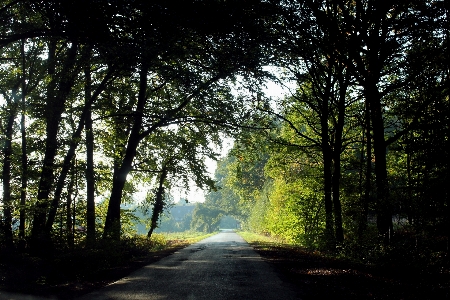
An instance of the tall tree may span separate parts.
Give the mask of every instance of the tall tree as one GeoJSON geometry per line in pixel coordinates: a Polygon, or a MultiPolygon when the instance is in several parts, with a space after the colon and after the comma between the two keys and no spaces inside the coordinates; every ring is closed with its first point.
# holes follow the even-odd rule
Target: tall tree
{"type": "Polygon", "coordinates": [[[18,112],[18,105],[19,101],[18,88],[21,82],[19,78],[19,82],[13,86],[12,94],[11,96],[6,94],[3,95],[7,101],[9,114],[6,120],[3,151],[3,166],[2,170],[3,190],[3,206],[4,219],[3,221],[5,238],[7,246],[12,248],[13,244],[12,221],[12,216],[13,206],[11,194],[11,171],[12,151],[13,125],[18,112]]]}
{"type": "Polygon", "coordinates": [[[53,39],[49,42],[48,69],[48,73],[51,78],[47,90],[47,99],[45,115],[46,121],[46,139],[45,152],[39,185],[39,189],[37,197],[37,201],[33,221],[32,237],[36,240],[43,236],[46,222],[47,210],[49,206],[49,196],[51,191],[54,178],[54,166],[58,143],[58,131],[64,109],[64,105],[74,83],[79,70],[76,66],[76,58],[78,50],[78,44],[73,42],[67,50],[67,54],[63,65],[60,72],[56,73],[57,68],[56,61],[57,41],[53,39]]]}
{"type": "MultiPolygon", "coordinates": [[[[393,208],[389,194],[389,188],[387,170],[386,148],[395,140],[385,134],[389,125],[386,120],[387,95],[404,86],[417,75],[420,68],[417,64],[412,72],[404,72],[409,59],[404,55],[412,44],[410,42],[416,40],[427,26],[433,24],[433,18],[426,17],[428,12],[432,9],[432,5],[426,1],[392,2],[368,1],[356,1],[352,2],[340,1],[330,3],[330,7],[339,14],[329,14],[327,9],[328,5],[322,1],[306,1],[305,3],[315,18],[315,23],[332,38],[331,43],[339,55],[338,60],[343,64],[348,67],[362,89],[369,109],[372,128],[373,148],[375,159],[375,165],[377,225],[380,234],[388,243],[392,226],[392,212],[393,208]]],[[[404,133],[409,128],[396,128],[404,133]]]]}
{"type": "MultiPolygon", "coordinates": [[[[94,139],[92,115],[92,109],[89,107],[86,114],[86,118],[85,122],[86,132],[85,142],[86,146],[86,194],[87,208],[86,213],[87,229],[87,234],[86,238],[89,245],[95,244],[95,185],[94,162],[94,139]]],[[[93,95],[92,94],[91,61],[90,54],[84,71],[85,79],[85,99],[87,105],[93,95]]],[[[91,51],[88,47],[89,53],[91,51]]]]}
{"type": "Polygon", "coordinates": [[[5,229],[8,243],[12,244],[12,228],[11,230],[12,215],[16,207],[19,207],[20,215],[20,223],[19,227],[20,235],[23,239],[25,228],[25,207],[27,179],[26,173],[27,163],[26,157],[27,153],[26,142],[26,138],[24,130],[24,119],[26,112],[26,96],[35,89],[40,79],[40,76],[31,76],[36,69],[33,65],[38,63],[36,62],[40,47],[34,43],[30,43],[26,52],[25,49],[25,41],[20,41],[13,44],[7,49],[3,49],[2,53],[6,57],[4,65],[4,72],[0,81],[0,88],[2,99],[4,99],[5,110],[4,123],[2,127],[4,136],[3,157],[2,171],[5,217],[5,229]],[[22,159],[19,159],[19,155],[13,151],[14,145],[13,141],[16,137],[16,118],[21,114],[22,154],[22,159]],[[14,203],[13,199],[19,197],[19,193],[21,198],[21,203],[14,203]],[[16,166],[17,162],[22,161],[20,171],[16,166]],[[14,182],[15,177],[21,178],[20,184],[14,182]],[[27,76],[27,68],[29,68],[30,76],[27,76]],[[14,192],[16,190],[20,191],[20,193],[14,192]]]}
{"type": "Polygon", "coordinates": [[[28,159],[27,150],[26,127],[26,93],[27,87],[26,80],[27,72],[26,68],[25,47],[25,40],[21,40],[21,45],[22,67],[23,73],[22,84],[21,91],[22,89],[21,114],[21,123],[20,121],[22,155],[21,166],[22,166],[21,187],[20,206],[19,233],[19,237],[23,240],[25,237],[25,224],[26,220],[25,215],[25,210],[27,194],[28,182],[28,159]]]}
{"type": "MultiPolygon", "coordinates": [[[[123,188],[126,181],[126,177],[130,170],[140,142],[152,134],[159,128],[181,121],[191,121],[197,119],[196,115],[185,116],[185,109],[191,105],[198,107],[201,119],[213,109],[207,101],[214,97],[208,97],[207,92],[219,84],[223,84],[222,80],[235,74],[239,71],[257,71],[259,66],[259,41],[245,35],[248,26],[244,26],[249,12],[245,14],[237,12],[235,7],[228,4],[222,7],[220,3],[211,3],[211,16],[204,21],[208,24],[199,24],[180,12],[178,7],[168,6],[164,21],[160,20],[166,27],[160,29],[164,32],[170,32],[170,38],[164,36],[162,40],[154,32],[151,26],[144,27],[142,31],[135,33],[145,36],[138,45],[140,62],[139,69],[139,86],[136,106],[133,111],[133,118],[131,130],[128,139],[125,154],[120,167],[114,175],[107,217],[105,223],[104,237],[118,238],[120,231],[120,206],[123,188]],[[176,93],[176,98],[172,95],[159,93],[166,86],[171,86],[176,93]],[[147,82],[151,73],[159,76],[159,82],[155,80],[151,86],[147,82]],[[156,109],[157,101],[163,101],[166,105],[156,109]],[[162,45],[149,51],[149,45],[162,45]],[[242,28],[236,29],[235,24],[241,24],[242,28]],[[210,19],[214,14],[218,19],[210,19]],[[177,24],[183,24],[182,30],[177,24]],[[250,51],[255,56],[248,56],[250,51]]],[[[161,17],[157,15],[146,6],[137,11],[146,20],[153,17],[157,20],[161,17]]],[[[255,30],[257,22],[249,21],[249,25],[255,30]]],[[[198,13],[194,4],[193,16],[198,13]]],[[[248,7],[254,7],[255,3],[249,2],[248,7]]],[[[220,97],[216,97],[219,101],[215,102],[221,105],[220,97]]]]}
{"type": "MultiPolygon", "coordinates": [[[[69,142],[69,148],[63,162],[62,168],[57,179],[53,199],[51,203],[46,224],[46,234],[48,235],[50,232],[54,223],[62,192],[65,184],[65,180],[72,165],[71,162],[75,156],[76,149],[79,144],[82,133],[91,109],[91,107],[101,92],[104,90],[112,76],[114,68],[108,69],[102,80],[97,87],[95,91],[85,103],[83,107],[77,127],[72,136],[69,142]]],[[[92,225],[91,221],[89,225],[92,225]]]]}

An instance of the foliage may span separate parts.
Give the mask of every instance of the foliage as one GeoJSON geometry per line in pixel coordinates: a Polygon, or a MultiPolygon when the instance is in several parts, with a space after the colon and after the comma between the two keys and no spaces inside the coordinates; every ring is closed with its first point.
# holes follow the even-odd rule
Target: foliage
{"type": "Polygon", "coordinates": [[[45,297],[71,298],[80,296],[97,288],[103,287],[105,284],[116,281],[137,269],[158,260],[163,256],[172,253],[178,249],[206,237],[197,234],[170,236],[155,233],[150,240],[144,235],[137,235],[126,237],[119,241],[103,240],[93,248],[86,247],[79,245],[71,249],[56,249],[46,256],[35,256],[29,253],[3,253],[0,259],[0,267],[3,278],[1,285],[2,291],[45,297]],[[22,276],[17,276],[17,272],[21,272],[22,276]]]}
{"type": "Polygon", "coordinates": [[[186,231],[182,232],[164,233],[162,235],[166,237],[167,241],[168,239],[172,245],[182,245],[188,243],[195,243],[213,235],[217,233],[215,232],[206,234],[202,232],[190,231],[186,231]]]}
{"type": "Polygon", "coordinates": [[[211,233],[218,230],[219,228],[220,221],[222,217],[222,211],[216,208],[208,206],[208,204],[198,203],[194,209],[191,224],[191,229],[195,231],[203,232],[207,233],[211,233]]]}
{"type": "Polygon", "coordinates": [[[259,242],[266,242],[275,243],[279,243],[281,242],[277,240],[272,237],[265,235],[257,234],[253,232],[249,231],[238,231],[237,233],[242,237],[243,237],[245,241],[251,244],[259,242]]]}
{"type": "MultiPolygon", "coordinates": [[[[204,203],[197,204],[190,218],[171,224],[169,230],[190,228],[204,232],[215,232],[224,216],[234,217],[244,227],[294,243],[376,261],[386,257],[410,257],[420,261],[422,254],[431,260],[447,253],[450,223],[449,172],[449,115],[448,6],[446,1],[257,1],[191,1],[187,3],[161,1],[113,1],[100,0],[87,3],[70,1],[0,1],[0,128],[2,196],[0,206],[0,247],[9,250],[34,251],[43,255],[53,249],[75,249],[87,244],[83,227],[96,234],[92,244],[125,241],[134,236],[135,213],[130,208],[138,191],[148,191],[147,199],[140,205],[152,212],[151,225],[155,227],[170,205],[169,190],[188,189],[194,184],[208,191],[204,203]],[[288,96],[270,99],[261,92],[266,78],[281,82],[289,79],[296,84],[288,96]],[[219,159],[219,148],[224,136],[235,139],[230,153],[220,159],[213,178],[208,174],[205,159],[219,159]],[[98,199],[94,229],[89,225],[85,212],[98,199]],[[267,70],[275,66],[283,70],[282,74],[269,74],[267,70]],[[421,240],[433,246],[429,248],[416,246],[421,240]],[[95,188],[95,193],[87,195],[87,186],[95,188]]],[[[170,222],[163,217],[159,226],[163,227],[170,222]]]]}
{"type": "Polygon", "coordinates": [[[274,188],[270,198],[271,203],[267,218],[268,228],[269,232],[273,235],[281,238],[291,243],[317,247],[320,240],[323,229],[323,217],[324,211],[320,195],[314,187],[315,183],[313,182],[308,185],[307,181],[287,183],[277,180],[274,184],[274,188]]]}

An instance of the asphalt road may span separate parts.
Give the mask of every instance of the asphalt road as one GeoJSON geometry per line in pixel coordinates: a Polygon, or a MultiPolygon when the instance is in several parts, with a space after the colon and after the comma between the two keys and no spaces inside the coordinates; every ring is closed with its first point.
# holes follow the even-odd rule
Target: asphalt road
{"type": "Polygon", "coordinates": [[[292,289],[287,284],[283,283],[269,265],[238,235],[232,231],[223,231],[218,234],[191,245],[155,263],[149,265],[102,289],[83,296],[79,300],[154,299],[234,299],[298,299],[292,289]]]}

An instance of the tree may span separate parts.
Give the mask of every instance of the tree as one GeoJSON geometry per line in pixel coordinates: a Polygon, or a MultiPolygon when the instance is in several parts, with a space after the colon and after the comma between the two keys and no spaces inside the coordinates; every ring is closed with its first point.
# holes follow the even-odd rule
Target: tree
{"type": "Polygon", "coordinates": [[[422,108],[428,105],[424,103],[416,108],[413,114],[412,122],[402,124],[394,135],[385,135],[389,127],[388,119],[382,115],[388,115],[388,111],[384,107],[393,107],[401,103],[402,98],[398,97],[392,106],[390,104],[389,95],[395,94],[397,89],[406,87],[426,68],[423,61],[415,63],[413,68],[406,67],[414,57],[412,49],[406,39],[414,44],[420,40],[426,39],[427,32],[433,32],[436,24],[435,17],[433,13],[434,8],[426,2],[417,1],[410,4],[383,5],[373,3],[364,8],[360,6],[356,8],[357,13],[361,14],[363,22],[372,26],[366,33],[357,38],[353,32],[351,36],[351,43],[365,43],[368,51],[359,53],[357,59],[356,52],[351,54],[357,62],[356,78],[363,87],[365,97],[371,113],[370,117],[373,129],[373,141],[374,145],[377,205],[377,225],[380,234],[384,236],[385,241],[389,241],[389,234],[392,230],[392,214],[393,206],[390,198],[387,173],[386,149],[400,137],[408,132],[414,125],[414,119],[422,113],[422,108]],[[377,88],[380,82],[384,83],[383,89],[377,88]],[[408,53],[407,57],[400,55],[401,51],[408,53]],[[387,76],[395,77],[394,81],[387,79],[387,76]],[[417,10],[409,11],[410,5],[417,10]]]}
{"type": "Polygon", "coordinates": [[[5,91],[3,95],[5,97],[7,104],[9,113],[6,121],[3,154],[3,166],[2,170],[3,188],[4,218],[3,222],[5,238],[7,246],[11,248],[13,245],[12,222],[12,210],[13,206],[11,194],[11,169],[12,151],[13,125],[18,112],[18,108],[19,96],[17,95],[19,86],[22,81],[20,77],[17,83],[12,89],[12,96],[8,96],[5,91]]]}
{"type": "Polygon", "coordinates": [[[27,181],[27,163],[27,148],[25,126],[25,114],[27,113],[26,102],[26,97],[33,92],[41,79],[39,75],[32,76],[39,67],[39,60],[38,55],[42,47],[33,42],[27,44],[27,51],[25,51],[25,46],[26,42],[24,40],[17,42],[8,49],[4,49],[3,53],[8,57],[5,61],[3,74],[0,89],[2,98],[5,100],[5,123],[2,127],[4,134],[3,161],[2,169],[4,213],[5,217],[4,226],[6,237],[10,246],[12,246],[13,233],[11,228],[14,209],[19,207],[20,214],[19,225],[19,229],[21,238],[25,238],[25,213],[27,181]],[[21,117],[20,126],[22,145],[21,160],[17,151],[17,147],[13,141],[17,136],[16,119],[20,113],[21,117]],[[21,184],[15,183],[14,177],[21,177],[21,184]],[[13,199],[20,197],[20,203],[14,203],[13,199]],[[16,167],[20,160],[21,164],[20,171],[16,167]],[[26,77],[28,72],[30,76],[26,77]],[[21,191],[17,194],[15,191],[21,191]]]}
{"type": "Polygon", "coordinates": [[[67,50],[65,60],[61,70],[56,75],[56,54],[57,42],[52,39],[48,44],[49,51],[48,58],[48,74],[51,78],[47,90],[47,99],[45,112],[46,126],[46,139],[45,152],[38,190],[36,207],[33,220],[33,224],[32,235],[34,240],[40,240],[45,233],[45,228],[47,209],[49,205],[49,197],[54,177],[54,166],[58,143],[57,140],[59,127],[64,109],[64,105],[73,86],[78,72],[76,65],[76,59],[78,48],[78,43],[73,43],[67,50]]]}
{"type": "MultiPolygon", "coordinates": [[[[216,13],[221,21],[227,20],[225,29],[216,20],[208,19],[209,25],[192,23],[190,19],[186,20],[182,18],[174,7],[168,7],[169,18],[175,18],[172,25],[183,21],[184,29],[180,32],[177,26],[164,29],[173,31],[170,39],[161,48],[153,49],[153,52],[145,52],[148,45],[160,44],[158,36],[153,36],[153,31],[148,34],[139,47],[142,51],[139,69],[139,88],[136,107],[133,113],[133,124],[128,138],[125,155],[120,167],[113,177],[113,184],[105,226],[104,237],[119,238],[120,220],[119,211],[122,190],[140,142],[152,134],[159,128],[182,121],[190,122],[207,118],[209,122],[214,123],[213,118],[208,118],[209,113],[212,117],[214,111],[216,122],[227,124],[234,123],[225,117],[219,116],[216,107],[211,107],[212,103],[223,105],[220,97],[215,98],[211,96],[215,89],[223,83],[223,79],[233,76],[238,72],[257,70],[259,63],[259,45],[241,31],[236,32],[233,21],[243,23],[242,14],[237,18],[230,12],[226,12],[212,10],[212,14],[216,13]],[[170,99],[170,104],[154,111],[154,103],[161,99],[165,103],[170,99]],[[149,73],[157,74],[160,78],[155,78],[153,86],[148,86],[148,79],[149,73]],[[185,110],[190,107],[198,108],[198,113],[185,115],[185,110]],[[176,92],[176,96],[163,94],[166,87],[176,92]],[[204,32],[206,27],[217,29],[220,25],[220,31],[214,32],[204,32]],[[157,63],[153,60],[160,52],[164,60],[157,63]],[[229,35],[233,35],[234,44],[230,44],[229,35]],[[255,57],[249,57],[248,52],[255,53],[255,57]],[[209,49],[209,52],[198,51],[198,49],[209,49]],[[219,100],[209,104],[210,99],[219,100]],[[151,42],[155,38],[157,43],[151,42]],[[152,101],[148,100],[153,97],[152,101]]],[[[144,7],[142,13],[145,18],[151,17],[150,12],[144,7]]],[[[235,8],[226,6],[235,14],[235,8]]],[[[254,23],[250,23],[252,30],[256,28],[254,23]]]]}
{"type": "Polygon", "coordinates": [[[204,161],[206,157],[213,158],[216,156],[215,150],[210,143],[211,140],[215,140],[215,132],[211,133],[205,133],[203,124],[184,124],[177,128],[161,130],[153,135],[150,140],[144,141],[143,146],[155,147],[156,145],[158,150],[153,150],[148,153],[144,152],[138,153],[135,162],[135,168],[133,168],[133,173],[142,172],[155,174],[153,194],[149,199],[152,206],[152,213],[150,227],[148,234],[149,238],[157,227],[161,215],[168,206],[167,192],[173,187],[181,187],[188,190],[193,180],[199,188],[213,188],[214,182],[207,174],[206,166],[204,161]],[[159,168],[151,169],[152,167],[160,165],[159,168]]]}
{"type": "MultiPolygon", "coordinates": [[[[86,215],[87,227],[86,229],[87,235],[86,237],[88,244],[93,245],[95,242],[95,192],[94,147],[94,139],[92,115],[92,108],[88,107],[86,114],[85,123],[86,132],[85,136],[86,152],[86,198],[87,206],[86,215]]],[[[85,100],[87,107],[92,95],[92,76],[91,72],[92,64],[89,58],[84,70],[85,80],[85,100]]],[[[86,51],[91,52],[89,48],[86,51]]]]}
{"type": "MultiPolygon", "coordinates": [[[[374,155],[376,160],[375,167],[378,230],[387,243],[389,239],[389,233],[392,229],[392,207],[390,198],[387,173],[386,148],[400,135],[404,134],[410,127],[396,128],[399,133],[389,137],[386,133],[389,126],[385,118],[387,104],[386,97],[399,88],[406,86],[408,82],[417,76],[420,67],[416,66],[408,72],[404,72],[408,61],[406,54],[411,45],[408,41],[418,40],[423,33],[427,31],[426,26],[433,28],[437,18],[433,17],[433,6],[423,1],[399,2],[391,3],[375,1],[337,2],[330,3],[322,1],[307,1],[298,6],[310,13],[304,16],[313,16],[313,18],[307,18],[302,25],[311,26],[327,36],[330,46],[326,53],[337,60],[340,64],[346,67],[361,87],[367,104],[371,123],[374,155]]],[[[294,5],[289,7],[294,8],[297,1],[287,2],[294,5]]],[[[292,8],[294,14],[300,12],[292,8]]]]}

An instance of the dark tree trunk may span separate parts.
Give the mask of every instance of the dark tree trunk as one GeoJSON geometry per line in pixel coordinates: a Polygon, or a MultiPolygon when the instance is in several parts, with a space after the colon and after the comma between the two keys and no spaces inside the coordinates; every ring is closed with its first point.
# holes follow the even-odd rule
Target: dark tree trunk
{"type": "Polygon", "coordinates": [[[363,167],[361,168],[365,171],[364,178],[365,178],[363,191],[362,189],[361,194],[361,212],[359,224],[359,238],[362,239],[364,233],[367,228],[368,215],[371,191],[372,177],[372,151],[371,132],[370,111],[369,104],[366,100],[365,105],[365,112],[364,117],[365,125],[363,126],[365,133],[365,139],[363,133],[363,144],[361,154],[361,164],[363,165],[365,161],[365,168],[363,167]],[[364,148],[366,153],[364,154],[364,148]]]}
{"type": "Polygon", "coordinates": [[[26,127],[25,121],[26,109],[26,85],[25,46],[25,42],[26,41],[22,40],[21,49],[23,78],[22,79],[22,88],[21,111],[21,120],[20,124],[22,149],[21,164],[22,169],[21,172],[21,184],[20,207],[20,214],[19,218],[20,222],[19,227],[19,237],[23,242],[25,238],[25,227],[26,219],[25,210],[27,193],[28,175],[28,161],[27,150],[26,127]]]}
{"type": "Polygon", "coordinates": [[[13,206],[11,192],[11,169],[12,149],[12,145],[13,129],[14,121],[17,115],[17,108],[18,104],[17,97],[17,86],[13,88],[12,96],[8,102],[9,109],[9,113],[6,124],[4,141],[3,152],[3,166],[2,170],[3,192],[3,210],[4,218],[3,223],[4,229],[5,243],[8,248],[13,248],[12,216],[12,208],[13,206]]]}
{"type": "Polygon", "coordinates": [[[163,165],[162,171],[160,175],[158,188],[156,194],[156,198],[151,219],[151,224],[150,229],[147,235],[149,239],[150,238],[154,230],[155,229],[156,229],[160,214],[162,213],[164,206],[164,195],[165,197],[164,188],[164,183],[166,179],[168,171],[167,169],[167,165],[163,165]]]}
{"type": "Polygon", "coordinates": [[[335,135],[333,151],[333,163],[332,188],[335,232],[336,242],[341,244],[344,240],[342,216],[342,210],[340,198],[341,161],[341,154],[343,145],[343,133],[345,117],[346,99],[346,94],[349,77],[343,74],[339,79],[339,89],[340,87],[337,106],[337,124],[335,124],[335,135]]]}
{"type": "Polygon", "coordinates": [[[137,148],[141,140],[140,131],[141,131],[143,116],[143,111],[146,101],[147,80],[148,66],[143,63],[140,73],[140,82],[138,100],[135,113],[134,114],[134,120],[128,141],[125,156],[120,167],[114,172],[113,179],[113,185],[109,202],[108,207],[103,236],[103,238],[110,238],[118,240],[120,239],[121,226],[120,221],[120,208],[123,191],[127,176],[131,169],[134,158],[136,156],[137,148]]]}
{"type": "MultiPolygon", "coordinates": [[[[94,144],[93,125],[91,109],[90,108],[87,110],[86,121],[86,172],[85,170],[86,178],[86,194],[87,207],[86,211],[87,231],[87,242],[90,247],[95,243],[95,199],[94,164],[94,144]]],[[[89,60],[85,70],[85,97],[86,105],[90,107],[88,104],[91,98],[91,69],[89,60]]]]}
{"type": "Polygon", "coordinates": [[[53,161],[56,151],[56,139],[56,132],[51,131],[57,129],[49,122],[55,122],[59,123],[57,118],[53,116],[50,112],[52,105],[55,101],[55,96],[57,81],[55,74],[56,64],[56,41],[52,39],[49,43],[48,48],[48,74],[51,79],[47,87],[47,130],[46,149],[42,168],[40,181],[38,189],[38,201],[36,204],[33,218],[32,237],[36,241],[42,237],[45,224],[47,205],[48,205],[47,201],[50,185],[53,178],[53,161]],[[51,133],[55,136],[51,138],[50,134],[51,133]]]}
{"type": "Polygon", "coordinates": [[[55,75],[55,68],[56,60],[55,56],[56,50],[56,41],[51,41],[49,47],[49,65],[48,72],[52,79],[48,86],[47,97],[48,95],[46,110],[46,141],[44,159],[39,183],[37,199],[33,220],[32,238],[36,243],[33,245],[38,247],[46,245],[38,242],[40,240],[47,241],[49,237],[45,235],[47,209],[49,205],[49,196],[51,191],[54,178],[54,162],[57,151],[58,142],[57,137],[59,126],[67,97],[75,81],[75,76],[73,68],[75,64],[77,51],[78,47],[77,43],[72,43],[71,47],[68,52],[63,68],[57,79],[55,75]],[[56,93],[57,80],[59,83],[59,88],[56,93]]]}
{"type": "Polygon", "coordinates": [[[412,177],[411,162],[411,158],[412,154],[411,153],[407,153],[407,164],[406,168],[407,174],[407,198],[408,202],[406,206],[407,211],[408,223],[413,224],[414,217],[413,200],[413,182],[412,177]]]}
{"type": "Polygon", "coordinates": [[[328,97],[326,96],[322,98],[321,123],[321,143],[324,171],[323,175],[324,177],[324,186],[325,218],[325,234],[326,238],[327,248],[334,249],[335,245],[334,228],[333,212],[332,191],[332,162],[333,156],[329,141],[329,133],[328,118],[329,116],[328,97]]]}
{"type": "Polygon", "coordinates": [[[74,221],[72,215],[72,206],[73,200],[72,196],[74,192],[74,183],[75,179],[74,172],[76,172],[73,167],[74,163],[72,161],[72,172],[69,183],[67,187],[66,204],[66,227],[67,239],[67,243],[72,249],[74,245],[74,236],[73,225],[74,221]]]}
{"type": "Polygon", "coordinates": [[[367,26],[367,30],[363,31],[358,37],[354,32],[354,39],[360,44],[352,50],[351,57],[356,63],[358,71],[358,80],[363,89],[365,100],[369,106],[370,119],[372,127],[373,148],[373,152],[375,159],[375,178],[376,188],[375,192],[376,200],[377,224],[378,233],[383,239],[385,244],[389,243],[390,235],[392,232],[392,212],[389,196],[389,186],[387,180],[387,160],[386,156],[387,144],[385,138],[385,127],[383,116],[382,96],[379,91],[378,85],[389,55],[394,54],[395,48],[390,49],[388,33],[390,32],[387,27],[389,23],[386,18],[389,8],[386,2],[378,1],[374,1],[365,7],[361,2],[357,8],[357,13],[360,13],[362,18],[361,22],[367,26]],[[360,47],[364,46],[368,49],[364,52],[360,51],[360,47]]]}
{"type": "Polygon", "coordinates": [[[334,219],[335,233],[336,243],[342,243],[344,239],[343,227],[342,218],[342,208],[340,198],[340,189],[339,191],[340,185],[341,169],[340,154],[338,158],[337,153],[334,153],[334,157],[333,164],[334,164],[333,173],[332,191],[333,205],[334,219]]]}
{"type": "Polygon", "coordinates": [[[332,158],[331,151],[325,149],[323,150],[324,170],[324,190],[325,212],[325,231],[327,247],[331,249],[335,247],[334,227],[333,216],[333,206],[331,189],[332,185],[332,169],[331,171],[332,163],[332,158]]]}
{"type": "Polygon", "coordinates": [[[391,206],[389,200],[389,188],[387,180],[387,171],[386,146],[384,132],[385,128],[383,118],[381,101],[376,82],[372,83],[369,81],[365,87],[365,96],[370,106],[370,115],[372,124],[374,148],[375,162],[376,198],[377,222],[377,226],[380,236],[382,236],[385,243],[389,243],[390,237],[392,233],[392,217],[391,206]]]}
{"type": "Polygon", "coordinates": [[[46,225],[46,234],[49,234],[51,230],[56,217],[58,207],[61,200],[62,193],[65,183],[65,181],[71,166],[72,166],[71,162],[75,156],[76,149],[79,144],[81,136],[92,105],[100,94],[105,88],[107,83],[111,77],[112,71],[110,70],[106,75],[101,83],[94,93],[85,104],[76,130],[72,136],[69,148],[64,160],[61,172],[60,171],[56,185],[53,201],[52,200],[46,225]]]}

